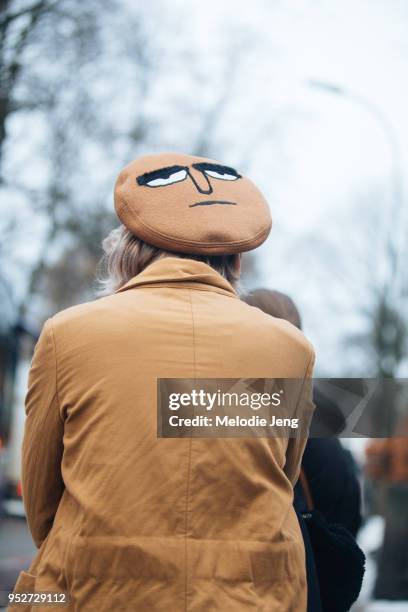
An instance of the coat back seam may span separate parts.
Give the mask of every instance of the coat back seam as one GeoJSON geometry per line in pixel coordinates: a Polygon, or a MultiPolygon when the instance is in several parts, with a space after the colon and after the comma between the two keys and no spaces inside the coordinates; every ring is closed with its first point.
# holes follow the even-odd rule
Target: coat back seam
{"type": "MultiPolygon", "coordinates": [[[[186,490],[185,521],[185,608],[186,612],[188,609],[189,569],[188,564],[189,562],[188,551],[189,515],[191,510],[190,501],[190,495],[191,491],[190,487],[191,481],[192,444],[192,438],[191,435],[188,439],[187,469],[186,490]]],[[[193,360],[193,378],[196,379],[196,347],[195,326],[195,322],[191,290],[190,288],[188,293],[191,312],[192,336],[193,360]]]]}

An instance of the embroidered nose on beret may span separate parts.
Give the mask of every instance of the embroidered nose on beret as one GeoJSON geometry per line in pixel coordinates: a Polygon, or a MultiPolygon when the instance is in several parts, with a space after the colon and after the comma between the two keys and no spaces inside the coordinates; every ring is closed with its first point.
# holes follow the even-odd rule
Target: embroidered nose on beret
{"type": "Polygon", "coordinates": [[[268,206],[262,194],[250,179],[243,176],[235,169],[210,159],[174,153],[143,156],[129,164],[119,174],[115,187],[115,209],[122,223],[137,237],[154,246],[170,251],[197,254],[230,254],[248,251],[257,247],[267,238],[271,228],[271,218],[268,206]]]}

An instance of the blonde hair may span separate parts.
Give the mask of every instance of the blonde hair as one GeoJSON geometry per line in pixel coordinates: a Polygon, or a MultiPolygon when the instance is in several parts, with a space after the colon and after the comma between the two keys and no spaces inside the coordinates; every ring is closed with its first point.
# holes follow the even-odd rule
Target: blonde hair
{"type": "Polygon", "coordinates": [[[153,246],[136,237],[124,225],[112,230],[102,242],[104,253],[100,263],[98,277],[100,288],[99,295],[107,295],[113,293],[155,261],[167,256],[193,259],[206,263],[220,274],[236,289],[238,288],[239,270],[238,261],[239,255],[225,255],[209,256],[169,252],[153,246]]]}

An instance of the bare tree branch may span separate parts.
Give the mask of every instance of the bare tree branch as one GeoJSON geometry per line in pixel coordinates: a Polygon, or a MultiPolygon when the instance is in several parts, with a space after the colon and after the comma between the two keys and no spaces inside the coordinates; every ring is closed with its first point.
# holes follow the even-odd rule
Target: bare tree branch
{"type": "MultiPolygon", "coordinates": [[[[7,29],[10,24],[23,16],[35,14],[39,14],[52,8],[57,5],[58,1],[50,2],[46,0],[39,0],[39,1],[13,13],[5,14],[3,18],[0,19],[0,30],[7,29]]],[[[5,12],[3,8],[0,12],[1,13],[5,12]]]]}

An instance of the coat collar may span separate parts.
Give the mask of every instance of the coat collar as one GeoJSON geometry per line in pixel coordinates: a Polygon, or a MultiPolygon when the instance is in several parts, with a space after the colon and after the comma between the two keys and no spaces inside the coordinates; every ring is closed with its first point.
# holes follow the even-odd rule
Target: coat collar
{"type": "Polygon", "coordinates": [[[194,289],[211,290],[238,298],[238,294],[227,280],[210,266],[202,262],[191,259],[167,256],[154,262],[116,291],[116,293],[122,292],[133,288],[143,286],[160,285],[179,287],[186,287],[194,289]]]}

